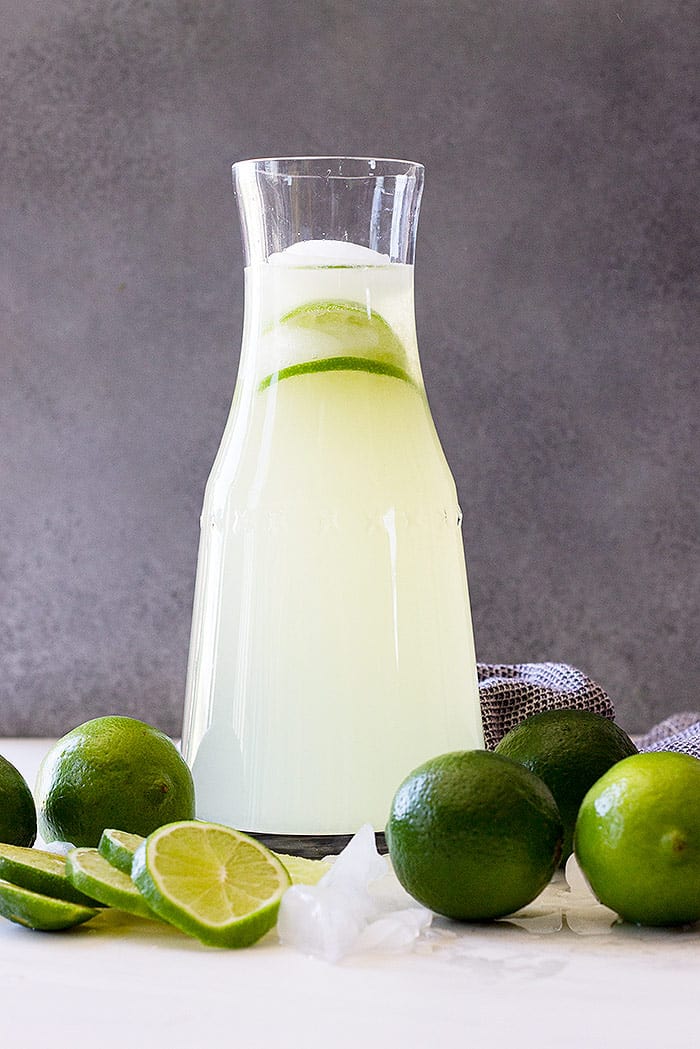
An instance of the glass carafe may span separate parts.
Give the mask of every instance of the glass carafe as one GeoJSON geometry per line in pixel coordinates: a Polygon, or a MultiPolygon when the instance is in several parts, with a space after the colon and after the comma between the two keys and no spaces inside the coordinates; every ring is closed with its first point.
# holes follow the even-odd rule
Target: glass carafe
{"type": "Polygon", "coordinates": [[[332,852],[368,820],[381,835],[396,787],[418,763],[446,751],[484,746],[458,498],[426,400],[417,347],[413,297],[413,258],[424,168],[411,162],[334,157],[255,160],[233,165],[246,258],[244,327],[238,377],[225,433],[206,488],[202,515],[182,747],[194,773],[199,816],[248,831],[279,850],[311,855],[332,852]]]}

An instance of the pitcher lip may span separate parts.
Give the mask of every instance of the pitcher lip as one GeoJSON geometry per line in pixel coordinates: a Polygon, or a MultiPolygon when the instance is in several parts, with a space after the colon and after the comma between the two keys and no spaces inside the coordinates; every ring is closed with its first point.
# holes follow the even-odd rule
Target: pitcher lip
{"type": "MultiPolygon", "coordinates": [[[[421,162],[397,158],[377,157],[357,155],[315,155],[296,155],[250,158],[233,162],[232,171],[247,166],[253,166],[274,162],[280,162],[284,163],[314,161],[322,163],[327,162],[349,161],[371,165],[401,165],[410,170],[393,172],[394,176],[410,177],[424,172],[424,166],[421,162]]],[[[374,173],[370,170],[360,175],[345,175],[335,172],[322,175],[313,173],[294,173],[293,178],[342,178],[347,179],[372,177],[374,173]]]]}

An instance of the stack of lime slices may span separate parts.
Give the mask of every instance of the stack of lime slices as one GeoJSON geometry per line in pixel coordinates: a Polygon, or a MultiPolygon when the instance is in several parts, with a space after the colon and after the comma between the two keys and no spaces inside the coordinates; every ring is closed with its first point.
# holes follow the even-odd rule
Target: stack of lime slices
{"type": "MultiPolygon", "coordinates": [[[[89,921],[108,906],[141,918],[165,921],[210,946],[245,947],[257,941],[275,925],[281,898],[293,880],[282,859],[249,836],[223,825],[188,820],[165,825],[146,838],[112,829],[105,830],[97,848],[76,848],[64,856],[38,849],[0,844],[0,914],[15,922],[39,930],[61,930],[89,921]]],[[[318,880],[328,868],[322,863],[288,858],[297,881],[309,883],[318,880]]]]}
{"type": "Polygon", "coordinates": [[[87,921],[99,914],[100,903],[76,888],[67,876],[65,857],[34,848],[0,844],[0,914],[12,921],[33,929],[51,931],[69,928],[87,921]]]}

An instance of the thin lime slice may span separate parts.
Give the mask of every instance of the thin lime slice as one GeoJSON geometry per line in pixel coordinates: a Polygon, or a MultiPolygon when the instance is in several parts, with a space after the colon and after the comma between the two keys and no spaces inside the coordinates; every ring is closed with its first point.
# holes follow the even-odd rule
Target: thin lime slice
{"type": "Polygon", "coordinates": [[[273,383],[295,376],[322,371],[361,371],[410,381],[406,350],[397,335],[382,316],[361,303],[346,301],[318,301],[303,304],[282,317],[272,331],[292,341],[292,346],[298,350],[297,362],[272,373],[262,380],[258,389],[263,390],[273,383]]]}
{"type": "Polygon", "coordinates": [[[39,849],[0,844],[0,877],[16,885],[32,892],[90,907],[97,905],[98,901],[75,887],[67,877],[65,856],[39,849]]]}
{"type": "Polygon", "coordinates": [[[99,852],[113,867],[130,876],[132,866],[133,856],[136,849],[144,840],[143,836],[109,828],[103,831],[98,847],[99,852]]]}
{"type": "Polygon", "coordinates": [[[114,867],[95,849],[85,847],[72,850],[65,859],[68,877],[77,888],[89,893],[104,904],[140,917],[153,919],[157,918],[128,875],[114,867]]]}
{"type": "Polygon", "coordinates": [[[269,375],[259,383],[259,390],[264,390],[275,382],[295,376],[319,372],[338,371],[361,371],[400,379],[404,381],[411,381],[407,372],[399,366],[369,358],[342,356],[308,361],[287,367],[269,375]]]}
{"type": "Polygon", "coordinates": [[[282,863],[290,876],[292,884],[315,885],[331,868],[331,864],[325,860],[313,859],[283,854],[275,854],[282,863]]]}
{"type": "Polygon", "coordinates": [[[99,909],[86,907],[76,903],[58,899],[23,888],[0,878],[0,915],[13,922],[35,930],[56,931],[69,928],[88,921],[99,913],[99,909]]]}
{"type": "Polygon", "coordinates": [[[164,826],[152,833],[136,851],[131,876],[155,912],[184,932],[211,946],[240,947],[251,945],[274,926],[282,895],[290,884],[289,875],[280,860],[260,843],[244,834],[222,825],[196,821],[184,821],[164,826]]]}

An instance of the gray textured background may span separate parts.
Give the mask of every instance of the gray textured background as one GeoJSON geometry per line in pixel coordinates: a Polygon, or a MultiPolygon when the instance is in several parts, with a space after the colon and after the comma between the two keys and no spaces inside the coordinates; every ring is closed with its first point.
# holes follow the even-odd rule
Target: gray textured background
{"type": "Polygon", "coordinates": [[[242,311],[242,261],[228,164],[246,157],[320,152],[396,156],[425,161],[428,173],[416,263],[419,336],[428,393],[463,505],[478,655],[484,661],[563,659],[582,667],[610,691],[623,726],[634,731],[673,711],[698,706],[698,549],[697,188],[697,4],[680,0],[526,0],[408,2],[187,0],[0,0],[0,189],[2,210],[0,388],[0,734],[51,734],[104,712],[132,713],[176,734],[180,727],[201,495],[227,413],[236,370],[242,311]]]}

